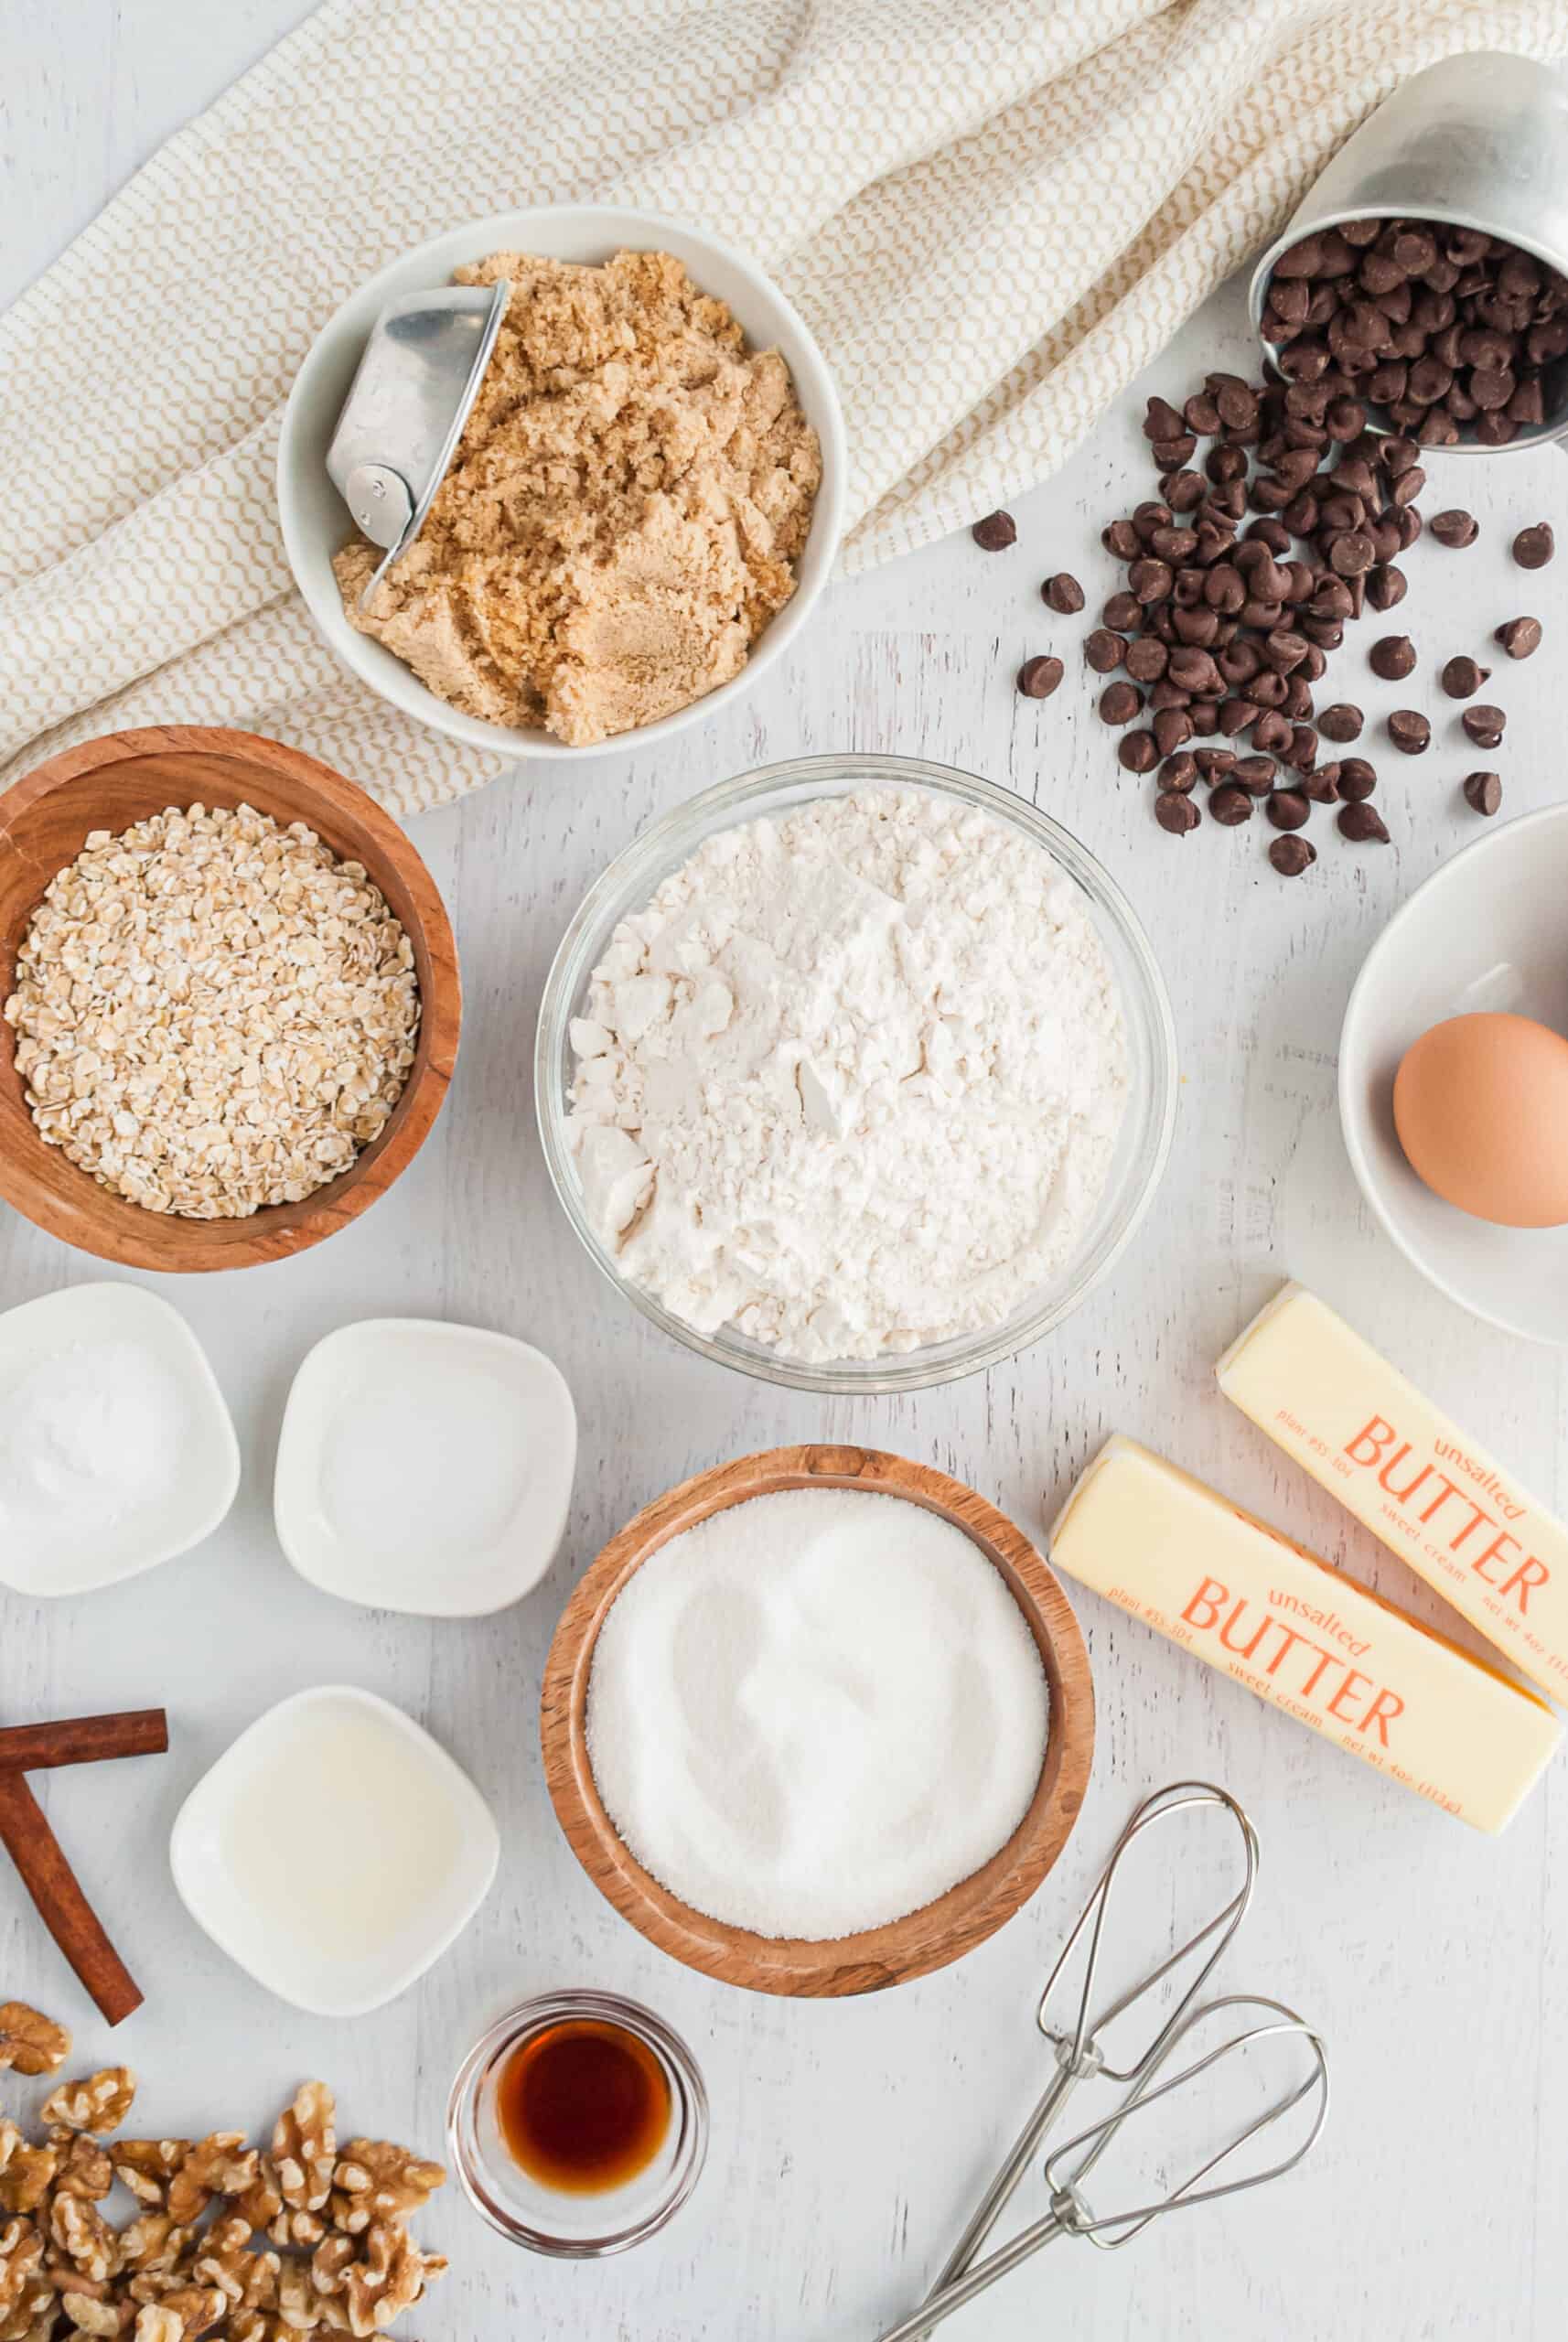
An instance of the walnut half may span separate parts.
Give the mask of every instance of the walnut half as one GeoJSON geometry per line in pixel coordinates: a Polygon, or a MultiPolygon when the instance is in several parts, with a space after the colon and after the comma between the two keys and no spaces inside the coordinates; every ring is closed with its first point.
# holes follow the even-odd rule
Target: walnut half
{"type": "Polygon", "coordinates": [[[0,2004],[0,2070],[13,2068],[27,2077],[43,2076],[56,2071],[71,2050],[71,2036],[69,2031],[27,2004],[15,2000],[0,2004]]]}

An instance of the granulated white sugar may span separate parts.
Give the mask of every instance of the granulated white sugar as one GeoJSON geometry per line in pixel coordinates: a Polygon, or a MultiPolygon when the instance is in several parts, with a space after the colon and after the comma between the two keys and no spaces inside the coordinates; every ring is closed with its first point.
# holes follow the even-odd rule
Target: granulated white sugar
{"type": "Polygon", "coordinates": [[[1030,1805],[1046,1752],[1049,1697],[1037,1648],[1002,1576],[959,1528],[911,1503],[887,1495],[822,1488],[770,1493],[725,1509],[666,1544],[640,1566],[614,1604],[596,1640],[586,1708],[587,1746],[596,1784],[617,1830],[639,1863],[676,1896],[710,1916],[770,1937],[837,1938],[882,1924],[923,1906],[979,1868],[1010,1836],[1030,1805]]]}

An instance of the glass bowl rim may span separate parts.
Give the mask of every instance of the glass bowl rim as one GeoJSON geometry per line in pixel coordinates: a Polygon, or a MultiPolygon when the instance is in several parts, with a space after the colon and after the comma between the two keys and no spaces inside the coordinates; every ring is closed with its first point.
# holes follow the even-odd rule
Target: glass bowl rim
{"type": "Polygon", "coordinates": [[[484,2220],[510,2241],[553,2259],[598,2259],[628,2250],[662,2229],[692,2195],[705,2164],[709,2125],[709,2098],[696,2058],[682,2036],[647,2007],[620,1996],[586,1988],[561,1987],[532,1996],[513,2005],[489,2026],[463,2060],[449,2094],[446,2119],[446,2143],[466,2196],[484,2220]],[[559,2238],[527,2224],[498,2201],[489,2184],[483,2162],[467,2132],[482,2082],[499,2054],[551,2021],[585,2017],[607,2022],[635,2035],[657,2053],[671,2073],[683,2136],[668,2184],[654,2209],[628,2226],[599,2237],[559,2238]]]}
{"type": "Polygon", "coordinates": [[[941,1384],[989,1368],[1031,1346],[1074,1311],[1112,1271],[1139,1230],[1161,1183],[1173,1141],[1178,1089],[1177,1039],[1167,988],[1145,929],[1119,885],[1073,833],[1011,790],[952,766],[881,751],[840,751],[779,761],[724,780],[683,800],[644,830],[609,861],[581,899],[555,951],[542,994],[534,1051],[535,1111],[544,1159],[557,1200],[591,1261],[611,1285],[650,1321],[689,1350],[757,1380],[827,1396],[887,1395],[941,1384]],[[877,785],[921,789],[989,812],[1049,853],[1114,929],[1142,985],[1142,997],[1131,999],[1122,983],[1123,1015],[1144,1026],[1152,1079],[1144,1111],[1150,1132],[1118,1218],[1105,1233],[1088,1268],[1047,1301],[1002,1323],[903,1354],[810,1364],[693,1328],[621,1272],[588,1221],[565,1133],[567,1118],[559,1078],[575,994],[596,957],[617,921],[653,893],[682,841],[693,848],[721,825],[714,815],[765,817],[765,800],[795,789],[838,780],[848,789],[877,785]]]}

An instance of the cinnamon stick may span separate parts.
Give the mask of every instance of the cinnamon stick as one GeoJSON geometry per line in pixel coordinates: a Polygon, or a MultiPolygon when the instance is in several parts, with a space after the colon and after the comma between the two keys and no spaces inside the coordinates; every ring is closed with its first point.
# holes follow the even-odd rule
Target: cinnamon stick
{"type": "Polygon", "coordinates": [[[0,1728],[0,1769],[26,1771],[166,1752],[168,1746],[166,1713],[161,1709],[112,1714],[0,1728]]]}
{"type": "Polygon", "coordinates": [[[86,1898],[31,1789],[19,1769],[0,1771],[0,1837],[51,1935],[109,2025],[116,2025],[141,2005],[144,1996],[115,1951],[86,1898]]]}

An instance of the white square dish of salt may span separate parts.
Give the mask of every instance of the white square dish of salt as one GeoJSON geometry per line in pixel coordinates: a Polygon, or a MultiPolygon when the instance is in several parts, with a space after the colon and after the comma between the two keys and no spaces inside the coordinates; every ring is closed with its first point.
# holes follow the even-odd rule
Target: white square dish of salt
{"type": "Polygon", "coordinates": [[[296,1572],[324,1591],[366,1606],[435,1617],[476,1617],[499,1610],[530,1591],[547,1572],[564,1530],[575,1472],[576,1428],[573,1400],[559,1370],[542,1352],[509,1336],[439,1320],[392,1319],[359,1321],[330,1333],[306,1355],[292,1384],[281,1431],[274,1481],[274,1518],[279,1541],[296,1572]]]}
{"type": "Polygon", "coordinates": [[[81,1595],[135,1575],[189,1550],[217,1528],[231,1509],[240,1478],[240,1456],[232,1423],[204,1352],[184,1318],[167,1302],[134,1284],[94,1281],[48,1295],[0,1314],[0,1584],[33,1597],[81,1595]]]}

